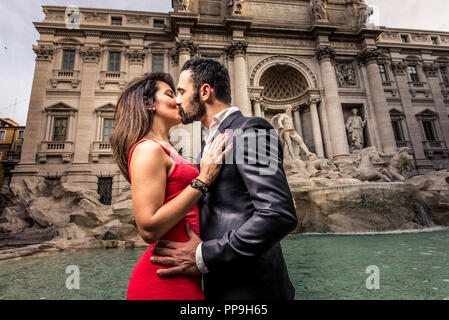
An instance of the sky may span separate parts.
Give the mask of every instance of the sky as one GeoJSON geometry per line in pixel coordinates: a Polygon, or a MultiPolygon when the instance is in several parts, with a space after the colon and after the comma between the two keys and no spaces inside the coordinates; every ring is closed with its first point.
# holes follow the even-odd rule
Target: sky
{"type": "MultiPolygon", "coordinates": [[[[26,125],[26,120],[32,84],[35,62],[35,55],[32,49],[39,37],[38,33],[31,22],[41,22],[44,18],[41,5],[75,5],[81,7],[90,7],[159,12],[171,12],[171,0],[22,0],[0,0],[0,12],[2,12],[2,19],[0,19],[0,118],[13,118],[22,125],[26,125]]],[[[369,0],[365,2],[375,7],[377,23],[381,26],[416,29],[449,31],[449,7],[446,0],[369,0]]]]}

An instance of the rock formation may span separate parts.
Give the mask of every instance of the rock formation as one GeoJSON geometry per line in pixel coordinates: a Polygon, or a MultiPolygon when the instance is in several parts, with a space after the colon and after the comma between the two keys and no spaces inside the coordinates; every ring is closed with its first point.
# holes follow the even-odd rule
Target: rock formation
{"type": "Polygon", "coordinates": [[[130,247],[146,245],[138,234],[134,219],[131,200],[131,192],[129,191],[120,196],[111,206],[101,204],[97,192],[73,187],[67,184],[54,184],[41,177],[24,178],[21,182],[13,183],[9,187],[3,186],[0,193],[0,247],[1,251],[0,258],[10,258],[12,253],[21,257],[21,252],[27,255],[30,251],[34,253],[46,251],[52,251],[70,248],[79,248],[130,247]]]}

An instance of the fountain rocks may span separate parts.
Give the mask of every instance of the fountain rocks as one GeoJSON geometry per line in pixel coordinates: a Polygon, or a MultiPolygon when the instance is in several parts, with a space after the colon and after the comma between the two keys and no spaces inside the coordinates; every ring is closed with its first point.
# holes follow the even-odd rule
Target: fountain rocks
{"type": "Polygon", "coordinates": [[[44,252],[51,252],[67,249],[124,247],[147,246],[138,233],[134,220],[130,191],[123,194],[110,206],[101,204],[97,192],[73,187],[67,184],[53,184],[40,177],[31,177],[12,184],[8,187],[3,185],[0,194],[0,260],[44,252]]]}

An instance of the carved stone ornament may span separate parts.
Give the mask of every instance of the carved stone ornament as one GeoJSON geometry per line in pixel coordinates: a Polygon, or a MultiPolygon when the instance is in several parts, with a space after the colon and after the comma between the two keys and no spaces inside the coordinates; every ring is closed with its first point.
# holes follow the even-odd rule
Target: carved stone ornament
{"type": "Polygon", "coordinates": [[[128,58],[130,63],[133,64],[135,63],[139,64],[143,64],[146,54],[147,53],[143,50],[130,50],[126,52],[127,58],[128,58]]]}
{"type": "Polygon", "coordinates": [[[326,12],[327,0],[311,0],[310,3],[310,9],[312,21],[316,22],[319,21],[327,21],[327,14],[326,12]]]}
{"type": "Polygon", "coordinates": [[[425,64],[423,65],[423,69],[427,77],[437,77],[439,69],[438,65],[434,63],[428,63],[430,64],[425,64]]]}
{"type": "Polygon", "coordinates": [[[125,17],[127,17],[127,22],[131,24],[149,24],[150,22],[150,17],[146,16],[138,15],[130,15],[125,17]]]}
{"type": "Polygon", "coordinates": [[[241,40],[237,41],[233,41],[231,45],[232,46],[227,47],[226,50],[227,54],[230,56],[244,55],[246,54],[247,46],[248,46],[246,42],[244,41],[239,41],[241,40]]]}
{"type": "Polygon", "coordinates": [[[177,10],[180,11],[186,11],[190,12],[190,5],[191,1],[189,0],[176,0],[177,4],[177,10]]]}
{"type": "Polygon", "coordinates": [[[381,54],[379,50],[375,49],[365,49],[365,50],[359,53],[357,57],[360,62],[363,63],[369,64],[370,63],[377,63],[377,61],[379,57],[381,54]]]}
{"type": "Polygon", "coordinates": [[[318,48],[316,52],[316,57],[317,55],[318,60],[320,60],[328,58],[332,59],[333,58],[336,56],[335,50],[333,49],[329,46],[322,46],[318,48]]]}
{"type": "Polygon", "coordinates": [[[354,65],[351,63],[337,63],[335,67],[336,69],[336,75],[339,87],[354,87],[357,85],[356,76],[356,71],[354,65]]]}
{"type": "Polygon", "coordinates": [[[228,3],[228,8],[229,8],[232,15],[242,15],[242,11],[243,5],[244,0],[229,0],[228,3]]]}
{"type": "Polygon", "coordinates": [[[172,48],[174,49],[170,49],[169,54],[169,55],[171,58],[172,65],[174,65],[174,66],[179,64],[179,55],[177,50],[175,49],[177,48],[172,48]]]}
{"type": "Polygon", "coordinates": [[[59,21],[64,20],[64,15],[63,13],[55,12],[50,12],[46,15],[46,19],[48,20],[59,21]]]}
{"type": "Polygon", "coordinates": [[[94,47],[96,48],[82,48],[80,51],[81,56],[84,62],[98,62],[100,58],[101,53],[101,49],[98,47],[94,47]]]}
{"type": "Polygon", "coordinates": [[[36,60],[39,61],[51,61],[55,52],[55,49],[52,47],[48,47],[40,45],[36,46],[33,46],[33,50],[36,54],[37,55],[36,60]]]}
{"type": "Polygon", "coordinates": [[[393,72],[397,75],[405,75],[408,65],[404,62],[393,62],[391,65],[393,72]]]}
{"type": "Polygon", "coordinates": [[[194,56],[197,51],[197,49],[192,40],[179,40],[179,38],[176,42],[176,52],[179,54],[189,54],[190,56],[194,56]]]}
{"type": "Polygon", "coordinates": [[[422,42],[426,42],[429,41],[428,35],[420,34],[416,33],[412,33],[411,36],[414,41],[422,42]]]}
{"type": "Polygon", "coordinates": [[[400,40],[400,38],[399,33],[388,31],[386,31],[382,33],[381,38],[385,40],[400,40]]]}
{"type": "Polygon", "coordinates": [[[107,15],[101,14],[99,14],[95,12],[90,14],[86,14],[84,15],[84,19],[85,21],[94,22],[106,22],[107,20],[107,15]]]}

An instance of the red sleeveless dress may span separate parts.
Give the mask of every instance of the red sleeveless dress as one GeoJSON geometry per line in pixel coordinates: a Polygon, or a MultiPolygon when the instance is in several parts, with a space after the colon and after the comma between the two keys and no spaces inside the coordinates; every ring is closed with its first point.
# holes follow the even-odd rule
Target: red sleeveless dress
{"type": "MultiPolygon", "coordinates": [[[[129,282],[127,296],[127,300],[204,300],[204,295],[202,291],[200,276],[178,276],[166,278],[157,277],[156,270],[167,268],[160,265],[153,265],[150,260],[152,254],[150,250],[154,245],[152,243],[141,257],[137,263],[133,271],[129,282]]],[[[152,140],[160,145],[171,157],[175,161],[175,166],[168,178],[165,193],[165,199],[164,204],[171,200],[184,190],[190,183],[195,178],[199,175],[198,169],[178,155],[172,152],[154,140],[152,140]]],[[[184,242],[188,240],[184,227],[186,223],[190,224],[195,233],[199,234],[199,214],[198,205],[196,204],[185,216],[180,222],[164,235],[161,239],[180,242],[184,242]]],[[[142,140],[132,147],[128,160],[128,173],[132,153],[137,145],[146,140],[142,140]]]]}

